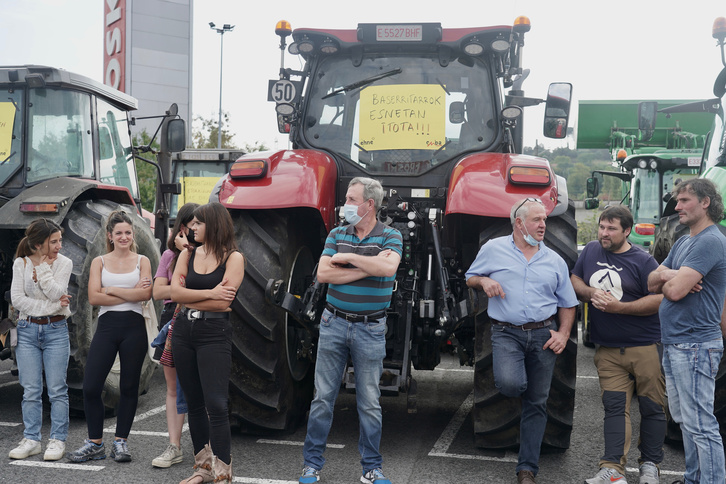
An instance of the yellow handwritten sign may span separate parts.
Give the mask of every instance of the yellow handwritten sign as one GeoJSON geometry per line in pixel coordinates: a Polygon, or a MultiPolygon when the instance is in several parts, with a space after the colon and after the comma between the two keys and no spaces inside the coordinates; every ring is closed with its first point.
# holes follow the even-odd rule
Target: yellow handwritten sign
{"type": "Polygon", "coordinates": [[[10,102],[0,102],[0,162],[5,160],[11,155],[12,137],[16,110],[14,104],[10,102]]]}
{"type": "Polygon", "coordinates": [[[426,85],[411,84],[405,85],[369,86],[361,91],[359,129],[359,145],[368,151],[395,149],[439,149],[445,142],[446,94],[440,85],[426,85]]]}
{"type": "Polygon", "coordinates": [[[185,178],[181,178],[181,194],[179,194],[178,205],[180,208],[183,204],[191,202],[196,203],[201,205],[209,202],[209,198],[212,190],[219,179],[219,177],[187,177],[185,178]]]}

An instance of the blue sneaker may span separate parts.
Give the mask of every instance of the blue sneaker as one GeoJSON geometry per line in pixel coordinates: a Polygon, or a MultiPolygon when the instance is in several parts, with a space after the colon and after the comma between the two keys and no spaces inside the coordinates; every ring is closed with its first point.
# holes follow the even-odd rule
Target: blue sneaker
{"type": "Polygon", "coordinates": [[[380,468],[376,468],[368,471],[363,474],[361,478],[361,482],[365,484],[391,484],[391,481],[385,477],[380,468]]]}
{"type": "Polygon", "coordinates": [[[117,462],[129,462],[132,460],[131,455],[128,449],[127,441],[122,439],[116,439],[113,443],[112,449],[110,454],[113,459],[117,462]]]}
{"type": "Polygon", "coordinates": [[[316,469],[306,465],[303,469],[301,477],[299,479],[299,484],[312,484],[320,481],[320,471],[316,469]]]}
{"type": "Polygon", "coordinates": [[[85,439],[84,444],[81,448],[67,454],[67,459],[73,462],[85,462],[89,460],[97,460],[106,458],[105,445],[104,443],[96,444],[89,439],[85,439]]]}

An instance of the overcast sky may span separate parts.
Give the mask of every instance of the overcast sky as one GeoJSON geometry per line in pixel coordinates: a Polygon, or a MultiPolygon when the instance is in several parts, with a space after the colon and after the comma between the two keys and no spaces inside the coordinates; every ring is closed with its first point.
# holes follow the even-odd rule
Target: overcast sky
{"type": "MultiPolygon", "coordinates": [[[[219,102],[220,36],[208,28],[208,22],[236,25],[235,31],[224,35],[223,110],[230,112],[230,128],[238,145],[262,142],[272,148],[286,148],[287,137],[277,133],[273,103],[267,103],[267,81],[278,77],[280,54],[274,30],[277,20],[287,19],[293,27],[355,29],[359,22],[440,22],[443,27],[482,27],[492,25],[510,25],[519,14],[530,17],[532,28],[525,38],[524,67],[532,70],[524,86],[526,96],[544,98],[549,82],[564,81],[573,83],[575,103],[570,126],[576,127],[577,100],[612,99],[705,99],[711,97],[714,79],[722,67],[719,50],[711,34],[714,18],[726,15],[726,3],[722,0],[692,0],[680,3],[657,0],[503,0],[499,1],[367,0],[360,3],[311,0],[305,2],[284,0],[251,4],[249,0],[203,0],[194,3],[193,113],[216,120],[219,102]]],[[[66,69],[102,81],[103,59],[103,0],[0,0],[2,11],[0,18],[1,65],[43,64],[66,69]]],[[[542,107],[526,108],[525,146],[533,146],[536,140],[542,143],[542,107]]],[[[300,64],[288,55],[287,66],[297,68],[300,64]]],[[[565,146],[565,142],[548,142],[547,147],[565,146]]]]}

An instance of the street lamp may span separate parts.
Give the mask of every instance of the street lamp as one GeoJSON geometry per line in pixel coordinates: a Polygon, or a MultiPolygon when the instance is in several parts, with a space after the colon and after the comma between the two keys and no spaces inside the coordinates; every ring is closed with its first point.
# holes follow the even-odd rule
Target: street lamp
{"type": "Polygon", "coordinates": [[[220,34],[220,85],[219,108],[218,135],[218,149],[221,149],[222,145],[222,84],[223,50],[223,36],[225,32],[230,32],[234,29],[235,25],[224,24],[222,28],[216,28],[214,21],[209,23],[210,28],[220,34]]]}

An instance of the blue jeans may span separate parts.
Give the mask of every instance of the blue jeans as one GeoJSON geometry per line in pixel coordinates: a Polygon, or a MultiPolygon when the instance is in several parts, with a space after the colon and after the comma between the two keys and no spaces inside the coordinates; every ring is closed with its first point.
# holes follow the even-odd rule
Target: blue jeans
{"type": "Polygon", "coordinates": [[[41,441],[43,377],[44,371],[48,395],[51,407],[51,423],[50,438],[66,442],[69,426],[69,402],[66,378],[70,352],[70,347],[67,322],[63,320],[43,325],[32,323],[26,320],[19,320],[17,327],[18,342],[16,350],[16,356],[20,383],[24,389],[22,407],[25,438],[36,441],[41,441]]]}
{"type": "Polygon", "coordinates": [[[551,349],[543,350],[543,346],[551,337],[550,330],[556,330],[558,326],[554,325],[545,328],[526,330],[512,328],[501,325],[492,325],[493,369],[495,385],[506,397],[522,397],[522,410],[520,426],[520,447],[516,472],[527,469],[537,475],[539,468],[538,462],[547,419],[546,405],[557,355],[551,349]]]}
{"type": "Polygon", "coordinates": [[[304,448],[304,465],[320,470],[325,462],[323,455],[332,423],[334,406],[341,385],[349,354],[352,360],[355,375],[356,397],[359,421],[359,450],[363,472],[382,467],[382,457],[379,451],[382,428],[382,414],[379,401],[380,395],[379,384],[383,369],[383,360],[385,356],[385,336],[386,330],[385,317],[366,323],[352,323],[340,318],[326,310],[322,313],[315,371],[315,385],[316,395],[311,405],[304,448]]]}
{"type": "Polygon", "coordinates": [[[719,430],[719,424],[713,412],[714,406],[715,379],[723,353],[723,341],[719,339],[702,343],[664,344],[663,367],[666,379],[666,388],[671,415],[674,421],[680,424],[683,436],[686,468],[684,478],[685,484],[708,483],[723,483],[726,478],[724,450],[719,430]]]}

